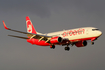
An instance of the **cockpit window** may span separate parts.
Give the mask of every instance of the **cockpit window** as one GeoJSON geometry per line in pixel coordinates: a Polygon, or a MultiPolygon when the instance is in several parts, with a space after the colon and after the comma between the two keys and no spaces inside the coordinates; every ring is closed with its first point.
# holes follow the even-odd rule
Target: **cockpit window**
{"type": "Polygon", "coordinates": [[[92,31],[96,31],[100,29],[92,29],[92,31]]]}

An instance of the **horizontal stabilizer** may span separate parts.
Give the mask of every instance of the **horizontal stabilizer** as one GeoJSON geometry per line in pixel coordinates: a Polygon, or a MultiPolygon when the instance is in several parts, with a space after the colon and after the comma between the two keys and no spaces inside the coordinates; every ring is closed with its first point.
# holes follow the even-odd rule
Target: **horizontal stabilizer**
{"type": "Polygon", "coordinates": [[[19,38],[24,39],[28,39],[30,38],[18,36],[11,35],[7,35],[9,36],[19,38]]]}

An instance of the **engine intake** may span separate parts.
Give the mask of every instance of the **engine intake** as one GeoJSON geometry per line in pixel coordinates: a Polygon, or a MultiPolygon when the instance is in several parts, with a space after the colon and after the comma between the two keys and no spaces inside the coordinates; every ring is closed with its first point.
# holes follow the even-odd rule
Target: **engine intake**
{"type": "Polygon", "coordinates": [[[60,37],[54,37],[50,39],[50,43],[54,44],[61,43],[62,42],[62,38],[60,37]]]}
{"type": "Polygon", "coordinates": [[[77,42],[75,45],[78,47],[83,47],[87,45],[87,41],[79,41],[81,42],[77,42]]]}

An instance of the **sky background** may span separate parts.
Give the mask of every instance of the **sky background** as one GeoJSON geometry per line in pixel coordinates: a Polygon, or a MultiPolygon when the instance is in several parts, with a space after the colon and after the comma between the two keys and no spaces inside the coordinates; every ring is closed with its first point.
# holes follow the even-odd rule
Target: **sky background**
{"type": "Polygon", "coordinates": [[[0,23],[1,21],[0,30],[0,70],[78,70],[105,70],[105,44],[104,46],[105,40],[105,35],[104,37],[105,29],[105,0],[0,0],[0,23]],[[53,50],[52,48],[51,50],[49,46],[41,47],[43,46],[31,45],[32,44],[26,42],[26,40],[15,38],[9,37],[6,35],[10,34],[15,35],[26,36],[26,35],[13,32],[9,31],[4,29],[2,22],[2,20],[4,20],[7,26],[10,28],[26,32],[26,28],[25,19],[26,16],[29,16],[32,21],[34,26],[37,31],[43,33],[47,33],[56,31],[60,31],[65,29],[69,29],[81,27],[86,27],[90,26],[99,28],[103,33],[103,34],[97,41],[96,40],[94,45],[91,45],[90,41],[86,47],[78,48],[74,46],[73,46],[69,52],[65,51],[64,48],[66,46],[55,46],[57,47],[53,50]]]}

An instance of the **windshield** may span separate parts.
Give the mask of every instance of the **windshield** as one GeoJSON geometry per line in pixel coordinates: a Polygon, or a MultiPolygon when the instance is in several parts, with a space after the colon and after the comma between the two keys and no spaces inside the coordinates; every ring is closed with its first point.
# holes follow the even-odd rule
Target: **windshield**
{"type": "Polygon", "coordinates": [[[96,31],[100,29],[92,29],[92,31],[96,31]]]}

